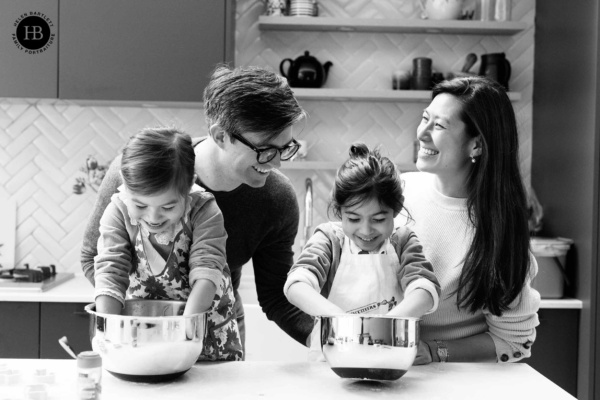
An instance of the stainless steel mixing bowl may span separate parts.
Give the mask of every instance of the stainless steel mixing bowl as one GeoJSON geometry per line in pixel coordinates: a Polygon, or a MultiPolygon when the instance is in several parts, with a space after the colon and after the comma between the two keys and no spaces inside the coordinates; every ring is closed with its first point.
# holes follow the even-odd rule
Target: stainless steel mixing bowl
{"type": "Polygon", "coordinates": [[[122,316],[95,312],[95,302],[84,307],[90,316],[90,337],[93,350],[101,355],[103,368],[121,379],[140,382],[155,382],[171,380],[185,373],[197,360],[203,348],[206,323],[206,313],[182,316],[186,302],[167,300],[134,300],[126,300],[122,316]]]}
{"type": "Polygon", "coordinates": [[[351,378],[381,380],[396,380],[403,376],[414,362],[417,352],[419,340],[419,329],[420,319],[392,317],[380,315],[355,315],[346,314],[334,316],[321,316],[321,344],[324,355],[331,369],[339,376],[345,378],[351,378]]]}

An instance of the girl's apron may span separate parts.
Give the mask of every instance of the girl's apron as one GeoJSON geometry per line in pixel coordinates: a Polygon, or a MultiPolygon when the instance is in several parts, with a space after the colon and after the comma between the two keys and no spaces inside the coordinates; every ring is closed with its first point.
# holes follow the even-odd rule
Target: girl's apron
{"type": "MultiPolygon", "coordinates": [[[[138,229],[135,244],[135,267],[130,273],[130,284],[128,290],[128,297],[155,299],[167,299],[187,301],[191,290],[189,284],[189,250],[191,246],[192,233],[188,226],[183,223],[183,229],[175,237],[167,260],[163,259],[147,237],[138,229]]],[[[223,276],[208,314],[204,344],[199,360],[218,361],[238,361],[243,359],[243,351],[234,308],[235,299],[228,266],[223,270],[223,276]]]]}
{"type": "MultiPolygon", "coordinates": [[[[344,237],[340,260],[328,298],[332,302],[350,314],[386,314],[403,299],[403,293],[397,275],[400,269],[400,262],[395,250],[389,240],[384,243],[378,254],[353,254],[350,250],[350,241],[349,237],[344,237]]],[[[311,345],[309,353],[309,361],[324,361],[321,350],[320,335],[320,319],[317,318],[314,329],[311,334],[311,345]]]]}
{"type": "Polygon", "coordinates": [[[135,243],[135,254],[134,267],[130,274],[130,284],[128,290],[128,297],[154,299],[166,299],[186,301],[190,294],[189,277],[189,252],[192,234],[189,228],[184,223],[183,230],[176,235],[166,261],[161,256],[140,228],[137,233],[135,243]],[[183,259],[180,255],[184,255],[183,259]]]}

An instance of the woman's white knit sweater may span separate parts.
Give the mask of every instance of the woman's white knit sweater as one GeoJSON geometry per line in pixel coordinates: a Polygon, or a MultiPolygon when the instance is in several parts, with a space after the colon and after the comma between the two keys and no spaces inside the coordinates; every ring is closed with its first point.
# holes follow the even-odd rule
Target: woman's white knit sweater
{"type": "Polygon", "coordinates": [[[532,255],[531,274],[520,296],[512,303],[511,308],[500,317],[493,316],[485,309],[472,313],[467,310],[457,308],[457,300],[456,291],[465,256],[473,237],[473,227],[468,218],[465,199],[444,196],[435,190],[433,184],[433,175],[426,173],[403,173],[405,206],[413,220],[407,222],[405,210],[395,221],[399,224],[407,224],[415,231],[423,246],[425,256],[432,263],[434,271],[442,289],[439,306],[436,312],[424,316],[421,325],[421,340],[450,340],[463,338],[486,332],[491,336],[495,344],[498,362],[514,362],[530,356],[531,348],[536,336],[535,328],[539,323],[537,313],[540,302],[539,293],[530,286],[531,280],[537,272],[537,263],[532,255]]]}

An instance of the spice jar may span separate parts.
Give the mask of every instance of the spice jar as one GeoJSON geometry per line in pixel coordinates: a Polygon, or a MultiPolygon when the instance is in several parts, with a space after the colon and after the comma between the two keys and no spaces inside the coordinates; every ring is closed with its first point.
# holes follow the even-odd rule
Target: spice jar
{"type": "Polygon", "coordinates": [[[99,400],[101,393],[102,360],[99,354],[93,351],[85,351],[78,354],[77,359],[77,363],[78,379],[77,383],[78,393],[78,399],[83,400],[99,400]]]}

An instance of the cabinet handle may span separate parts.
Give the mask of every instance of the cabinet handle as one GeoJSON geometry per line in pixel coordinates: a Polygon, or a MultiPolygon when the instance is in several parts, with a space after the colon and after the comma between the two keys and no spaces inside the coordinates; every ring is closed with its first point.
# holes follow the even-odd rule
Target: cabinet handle
{"type": "Polygon", "coordinates": [[[74,310],[73,315],[80,316],[88,316],[88,313],[85,311],[75,311],[74,310]]]}

